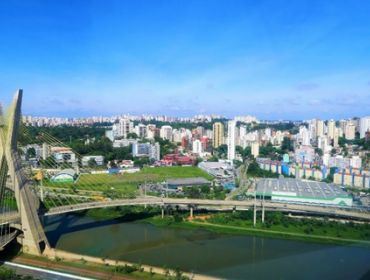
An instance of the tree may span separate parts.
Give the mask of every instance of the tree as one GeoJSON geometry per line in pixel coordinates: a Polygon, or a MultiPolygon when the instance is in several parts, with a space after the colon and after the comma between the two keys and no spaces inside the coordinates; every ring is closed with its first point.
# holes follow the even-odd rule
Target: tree
{"type": "Polygon", "coordinates": [[[268,157],[274,160],[279,159],[281,159],[281,155],[283,154],[283,151],[274,147],[271,142],[268,142],[266,146],[261,146],[259,152],[260,156],[268,157]]]}
{"type": "Polygon", "coordinates": [[[290,151],[294,151],[294,148],[293,143],[290,138],[286,137],[284,137],[283,140],[282,145],[281,147],[282,151],[286,153],[290,151]]]}
{"type": "Polygon", "coordinates": [[[127,136],[128,139],[135,139],[139,138],[137,134],[132,132],[133,133],[128,133],[127,136]]]}
{"type": "Polygon", "coordinates": [[[243,161],[247,160],[246,159],[251,157],[251,147],[247,147],[244,149],[240,146],[236,146],[236,152],[240,154],[242,157],[243,161]]]}
{"type": "Polygon", "coordinates": [[[228,146],[225,144],[223,144],[221,145],[215,149],[216,155],[220,158],[226,158],[227,156],[228,150],[228,146]]]}
{"type": "Polygon", "coordinates": [[[155,142],[158,142],[160,146],[160,154],[162,158],[164,156],[162,155],[170,154],[175,152],[177,148],[177,145],[173,143],[166,139],[162,139],[162,138],[156,136],[155,138],[155,142]]]}
{"type": "Polygon", "coordinates": [[[89,159],[88,164],[88,165],[90,168],[94,168],[98,165],[97,164],[94,158],[90,158],[92,159],[89,159]]]}
{"type": "Polygon", "coordinates": [[[35,148],[31,147],[32,148],[27,149],[27,151],[26,155],[28,159],[30,158],[34,158],[36,157],[36,153],[35,148]]]}
{"type": "Polygon", "coordinates": [[[218,162],[219,158],[216,156],[212,156],[212,157],[207,160],[207,161],[212,162],[218,162]]]}
{"type": "Polygon", "coordinates": [[[134,160],[134,165],[137,166],[141,167],[141,169],[144,165],[148,165],[150,162],[149,157],[135,157],[134,160]]]}
{"type": "Polygon", "coordinates": [[[190,198],[201,198],[201,193],[199,188],[195,186],[191,186],[193,187],[188,187],[184,188],[184,192],[185,196],[189,197],[190,198]]]}
{"type": "Polygon", "coordinates": [[[323,152],[322,149],[318,148],[315,148],[315,153],[319,155],[320,157],[323,156],[323,152]]]}

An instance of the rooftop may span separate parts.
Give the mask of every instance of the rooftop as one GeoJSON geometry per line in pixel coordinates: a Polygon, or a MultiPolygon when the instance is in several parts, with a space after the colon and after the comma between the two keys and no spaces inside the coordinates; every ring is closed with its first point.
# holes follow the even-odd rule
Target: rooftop
{"type": "Polygon", "coordinates": [[[300,197],[316,199],[333,199],[338,197],[345,198],[349,197],[348,193],[338,187],[334,185],[321,182],[312,181],[304,180],[300,180],[289,178],[281,178],[277,179],[264,179],[260,180],[257,184],[257,195],[266,195],[264,196],[279,195],[290,196],[299,198],[300,197]]]}
{"type": "Polygon", "coordinates": [[[211,182],[201,177],[194,177],[192,178],[171,179],[168,179],[167,182],[168,185],[176,186],[191,185],[201,185],[210,184],[211,182]]]}

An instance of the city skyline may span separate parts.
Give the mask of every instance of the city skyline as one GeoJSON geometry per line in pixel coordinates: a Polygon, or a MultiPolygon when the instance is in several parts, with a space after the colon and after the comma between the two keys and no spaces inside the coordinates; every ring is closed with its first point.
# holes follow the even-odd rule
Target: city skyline
{"type": "Polygon", "coordinates": [[[138,1],[134,3],[115,1],[83,3],[61,1],[57,3],[30,1],[26,4],[18,1],[0,3],[0,29],[3,35],[0,39],[0,59],[3,82],[0,86],[1,96],[14,91],[19,87],[25,90],[23,114],[53,117],[84,117],[96,115],[114,115],[127,112],[136,115],[146,114],[176,116],[180,117],[214,113],[230,117],[247,114],[255,115],[260,119],[287,119],[298,120],[314,118],[333,119],[367,116],[370,103],[370,59],[366,54],[370,47],[367,32],[370,21],[368,17],[370,5],[365,3],[342,2],[333,4],[316,1],[304,1],[287,5],[269,1],[255,3],[247,1],[234,1],[231,6],[227,1],[207,2],[160,2],[138,1]]]}

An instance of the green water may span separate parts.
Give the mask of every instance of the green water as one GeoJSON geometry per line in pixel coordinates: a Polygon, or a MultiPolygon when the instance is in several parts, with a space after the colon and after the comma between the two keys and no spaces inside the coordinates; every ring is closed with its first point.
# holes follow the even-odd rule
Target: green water
{"type": "Polygon", "coordinates": [[[90,218],[73,215],[48,218],[45,223],[48,237],[52,245],[60,249],[82,254],[114,259],[123,260],[162,267],[180,268],[186,271],[190,271],[228,279],[364,279],[370,279],[370,249],[353,246],[334,246],[278,239],[243,236],[233,236],[214,233],[203,230],[195,230],[164,228],[159,228],[149,224],[131,222],[119,223],[112,221],[97,222],[90,218]]]}

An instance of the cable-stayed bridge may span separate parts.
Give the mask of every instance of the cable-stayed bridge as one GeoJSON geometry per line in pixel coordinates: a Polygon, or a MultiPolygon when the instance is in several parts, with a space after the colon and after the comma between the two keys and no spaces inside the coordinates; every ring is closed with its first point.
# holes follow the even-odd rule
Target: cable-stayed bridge
{"type": "Polygon", "coordinates": [[[162,216],[166,206],[181,206],[189,208],[190,216],[195,208],[216,209],[254,209],[255,214],[257,209],[261,209],[263,218],[265,210],[307,213],[370,221],[370,213],[364,209],[331,207],[316,205],[287,204],[268,201],[245,200],[247,201],[217,200],[183,199],[150,197],[129,193],[116,182],[112,181],[107,181],[107,177],[92,173],[91,167],[82,165],[82,156],[62,142],[45,131],[36,133],[29,128],[22,125],[21,118],[22,90],[18,90],[15,96],[13,102],[6,112],[0,112],[0,250],[16,238],[21,244],[25,252],[40,255],[46,250],[52,250],[46,237],[40,218],[44,216],[56,215],[97,208],[136,205],[152,205],[162,207],[162,216]],[[34,164],[26,163],[25,158],[36,155],[32,143],[42,147],[41,156],[34,164]],[[55,175],[62,170],[68,170],[68,176],[76,176],[73,181],[54,180],[55,175]],[[51,154],[57,150],[60,156],[56,158],[51,154]],[[24,149],[27,144],[30,149],[24,149]]]}

